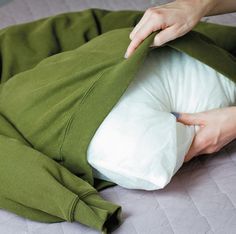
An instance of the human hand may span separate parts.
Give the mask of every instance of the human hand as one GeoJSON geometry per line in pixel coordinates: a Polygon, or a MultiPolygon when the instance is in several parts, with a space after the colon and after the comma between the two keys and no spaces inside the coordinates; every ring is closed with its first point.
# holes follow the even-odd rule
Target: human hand
{"type": "Polygon", "coordinates": [[[190,148],[185,158],[184,163],[199,155],[204,154],[210,154],[218,151],[226,145],[236,138],[236,109],[235,105],[230,107],[221,108],[217,109],[213,109],[205,112],[193,113],[195,114],[179,113],[181,115],[177,117],[177,121],[182,123],[186,125],[199,125],[199,129],[196,134],[194,138],[190,148]]]}
{"type": "Polygon", "coordinates": [[[156,46],[160,46],[167,42],[172,40],[185,34],[191,30],[205,14],[207,9],[206,4],[209,0],[204,0],[200,5],[199,1],[191,0],[176,0],[176,1],[166,4],[154,7],[148,8],[139,22],[134,28],[130,34],[131,41],[126,51],[125,58],[128,58],[135,50],[143,40],[147,37],[153,32],[162,29],[155,37],[151,47],[156,46]]]}

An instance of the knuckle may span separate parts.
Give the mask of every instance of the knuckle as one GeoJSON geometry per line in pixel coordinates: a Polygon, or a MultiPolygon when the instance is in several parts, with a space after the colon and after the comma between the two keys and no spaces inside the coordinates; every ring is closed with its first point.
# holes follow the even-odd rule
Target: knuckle
{"type": "Polygon", "coordinates": [[[153,20],[157,20],[158,16],[154,11],[153,14],[152,12],[150,16],[151,20],[155,21],[153,20]]]}
{"type": "Polygon", "coordinates": [[[161,10],[154,7],[150,7],[152,8],[148,8],[146,11],[146,14],[148,14],[150,18],[154,20],[158,19],[162,19],[162,12],[160,11],[161,10]]]}
{"type": "Polygon", "coordinates": [[[164,21],[162,21],[161,28],[162,29],[164,29],[168,27],[168,24],[164,21]]]}
{"type": "Polygon", "coordinates": [[[150,17],[152,21],[152,22],[156,22],[156,21],[160,22],[164,22],[164,20],[163,16],[156,12],[155,12],[151,14],[150,17]]]}
{"type": "Polygon", "coordinates": [[[175,28],[174,31],[173,31],[176,36],[180,36],[184,34],[184,32],[183,27],[179,26],[175,28]]]}
{"type": "Polygon", "coordinates": [[[154,13],[154,9],[155,8],[151,7],[147,9],[145,13],[150,14],[154,13]]]}

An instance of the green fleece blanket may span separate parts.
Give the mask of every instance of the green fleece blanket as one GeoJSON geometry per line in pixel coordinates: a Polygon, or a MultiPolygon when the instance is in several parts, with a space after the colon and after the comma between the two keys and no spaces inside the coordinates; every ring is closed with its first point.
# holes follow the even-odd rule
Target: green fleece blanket
{"type": "MultiPolygon", "coordinates": [[[[5,209],[21,216],[41,222],[47,222],[76,221],[108,234],[122,223],[121,206],[105,200],[99,195],[99,191],[116,184],[93,178],[92,169],[87,161],[86,154],[87,148],[96,130],[122,95],[134,77],[150,49],[150,45],[157,32],[153,33],[147,38],[143,42],[129,59],[124,59],[124,54],[130,42],[129,35],[133,27],[142,17],[143,11],[112,11],[97,9],[90,9],[79,12],[69,13],[43,19],[34,22],[9,27],[0,31],[0,57],[1,61],[0,106],[0,208],[5,209]]],[[[166,44],[174,49],[182,51],[212,67],[235,82],[236,78],[236,27],[222,26],[200,22],[193,30],[184,36],[166,44]]]]}

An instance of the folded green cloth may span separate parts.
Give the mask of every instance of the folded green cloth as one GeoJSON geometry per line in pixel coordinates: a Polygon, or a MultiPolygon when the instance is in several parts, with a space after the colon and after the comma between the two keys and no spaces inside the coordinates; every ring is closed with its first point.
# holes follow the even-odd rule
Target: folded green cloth
{"type": "MultiPolygon", "coordinates": [[[[93,178],[92,169],[87,160],[86,154],[87,148],[96,130],[128,87],[151,48],[149,47],[157,32],[153,32],[150,36],[145,39],[130,58],[125,59],[124,54],[130,42],[129,35],[133,27],[143,15],[143,11],[113,11],[98,9],[90,9],[79,12],[68,13],[2,29],[0,33],[1,78],[0,89],[0,157],[1,161],[0,176],[0,207],[19,215],[36,221],[45,222],[77,221],[88,226],[106,233],[113,231],[122,223],[121,206],[103,199],[98,191],[117,184],[93,178]]],[[[235,82],[236,78],[236,27],[225,26],[206,23],[199,23],[193,30],[184,36],[168,43],[166,45],[190,55],[215,69],[235,82]]]]}

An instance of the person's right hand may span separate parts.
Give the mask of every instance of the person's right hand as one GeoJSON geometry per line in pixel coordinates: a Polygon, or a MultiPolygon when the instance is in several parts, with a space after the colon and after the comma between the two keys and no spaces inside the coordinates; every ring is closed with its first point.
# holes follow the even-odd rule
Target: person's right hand
{"type": "Polygon", "coordinates": [[[160,46],[167,42],[183,35],[190,31],[198,22],[206,12],[203,6],[205,4],[196,3],[196,1],[182,0],[179,0],[166,4],[154,7],[148,8],[139,22],[134,28],[130,34],[130,39],[132,40],[127,49],[125,56],[126,59],[131,55],[143,40],[153,32],[162,29],[155,37],[151,47],[156,46],[160,46]]]}
{"type": "Polygon", "coordinates": [[[185,156],[184,162],[188,162],[190,160],[194,157],[201,155],[208,155],[219,151],[225,146],[236,138],[236,106],[225,107],[217,108],[202,112],[194,113],[178,113],[178,115],[175,114],[178,122],[187,125],[196,125],[200,127],[198,129],[188,152],[185,156]]]}

